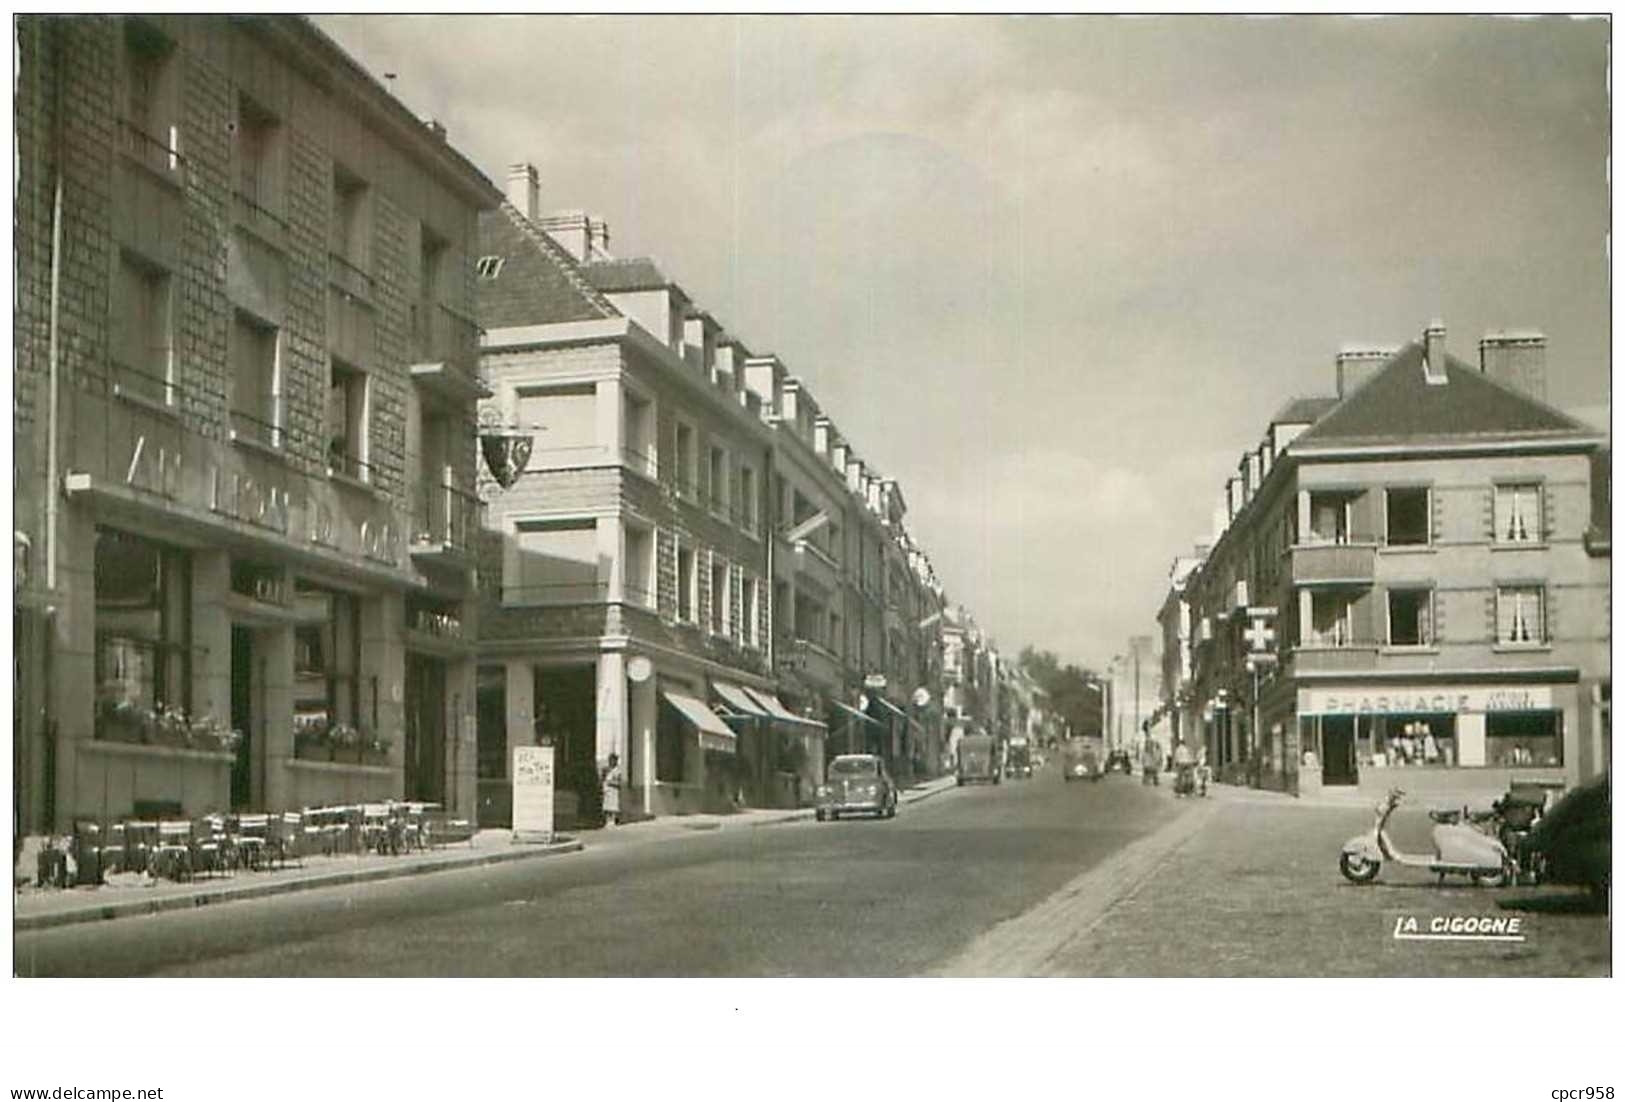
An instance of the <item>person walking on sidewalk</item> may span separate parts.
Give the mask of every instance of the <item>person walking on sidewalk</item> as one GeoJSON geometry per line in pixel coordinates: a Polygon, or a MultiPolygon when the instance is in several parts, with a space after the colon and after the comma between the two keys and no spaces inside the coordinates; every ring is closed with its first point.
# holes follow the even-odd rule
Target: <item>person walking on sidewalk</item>
{"type": "Polygon", "coordinates": [[[611,752],[608,757],[607,762],[601,777],[602,797],[601,805],[606,826],[614,826],[620,822],[620,802],[622,775],[617,753],[611,752]]]}
{"type": "Polygon", "coordinates": [[[1142,767],[1142,784],[1156,786],[1160,784],[1159,771],[1162,765],[1162,751],[1154,739],[1147,738],[1142,745],[1141,761],[1142,767]]]}

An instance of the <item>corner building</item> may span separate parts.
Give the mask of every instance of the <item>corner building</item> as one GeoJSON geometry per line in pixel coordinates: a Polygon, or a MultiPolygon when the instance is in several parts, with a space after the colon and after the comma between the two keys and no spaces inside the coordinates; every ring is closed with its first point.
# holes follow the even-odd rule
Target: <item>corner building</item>
{"type": "Polygon", "coordinates": [[[1293,790],[1335,785],[1491,792],[1514,778],[1571,784],[1607,769],[1611,754],[1609,622],[1611,563],[1606,532],[1606,461],[1602,437],[1533,396],[1544,391],[1544,340],[1533,334],[1491,334],[1481,342],[1478,368],[1447,354],[1443,326],[1435,324],[1418,340],[1391,354],[1339,357],[1339,396],[1291,402],[1227,483],[1224,530],[1186,587],[1194,614],[1192,701],[1203,718],[1210,758],[1228,779],[1293,790]],[[1271,609],[1279,660],[1255,681],[1246,669],[1246,629],[1262,609],[1271,609]]]}
{"type": "Polygon", "coordinates": [[[16,381],[17,502],[18,812],[23,831],[61,828],[69,818],[287,808],[402,795],[472,810],[474,402],[480,391],[469,251],[479,210],[496,205],[501,194],[447,143],[443,129],[417,119],[302,17],[25,17],[19,21],[16,381]],[[237,729],[236,746],[210,731],[237,729]]]}

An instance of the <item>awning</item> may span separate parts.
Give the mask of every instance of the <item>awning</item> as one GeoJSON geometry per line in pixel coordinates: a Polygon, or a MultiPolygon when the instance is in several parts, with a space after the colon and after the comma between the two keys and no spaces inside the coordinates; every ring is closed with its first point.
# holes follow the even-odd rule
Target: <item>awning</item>
{"type": "Polygon", "coordinates": [[[827,730],[825,723],[792,713],[773,693],[752,689],[744,690],[763,707],[771,717],[778,720],[827,730]]]}
{"type": "Polygon", "coordinates": [[[882,696],[875,695],[869,699],[880,704],[894,713],[908,723],[910,717],[901,709],[882,696]]]}
{"type": "Polygon", "coordinates": [[[833,701],[835,706],[845,712],[858,719],[878,727],[886,726],[862,711],[839,701],[833,701]]]}
{"type": "Polygon", "coordinates": [[[668,690],[663,693],[665,699],[677,709],[697,729],[701,748],[731,753],[736,752],[737,735],[699,699],[668,690]]]}
{"type": "Polygon", "coordinates": [[[716,692],[733,711],[752,717],[767,717],[770,713],[753,699],[749,693],[741,687],[721,681],[713,681],[712,685],[716,692]]]}

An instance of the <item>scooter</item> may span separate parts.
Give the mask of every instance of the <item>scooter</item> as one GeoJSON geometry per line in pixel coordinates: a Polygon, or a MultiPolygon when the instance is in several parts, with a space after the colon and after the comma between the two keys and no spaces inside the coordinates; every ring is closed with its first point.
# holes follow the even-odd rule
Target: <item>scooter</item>
{"type": "Polygon", "coordinates": [[[1375,879],[1385,859],[1401,865],[1425,868],[1437,873],[1441,884],[1447,874],[1467,875],[1478,885],[1496,887],[1516,881],[1517,865],[1500,840],[1462,821],[1458,812],[1429,813],[1435,822],[1432,833],[1435,852],[1432,856],[1402,852],[1393,843],[1386,830],[1386,823],[1403,798],[1404,791],[1395,787],[1376,808],[1377,817],[1373,830],[1353,837],[1342,848],[1339,863],[1341,874],[1353,883],[1367,883],[1375,879]]]}

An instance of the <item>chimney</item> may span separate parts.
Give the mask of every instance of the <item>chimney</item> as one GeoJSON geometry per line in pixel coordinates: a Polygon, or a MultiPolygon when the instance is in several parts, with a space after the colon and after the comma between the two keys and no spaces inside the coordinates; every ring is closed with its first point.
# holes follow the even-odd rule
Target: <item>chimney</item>
{"type": "Polygon", "coordinates": [[[1492,380],[1520,391],[1540,401],[1546,401],[1545,368],[1545,336],[1536,330],[1487,332],[1479,343],[1481,372],[1492,380]]]}
{"type": "Polygon", "coordinates": [[[534,221],[538,218],[540,197],[539,190],[539,179],[536,167],[529,163],[516,163],[509,166],[505,191],[506,199],[529,220],[534,221]]]}
{"type": "Polygon", "coordinates": [[[594,257],[600,259],[610,259],[610,231],[607,221],[599,217],[589,215],[588,226],[589,249],[594,257]]]}
{"type": "Polygon", "coordinates": [[[588,217],[583,211],[564,211],[550,214],[539,222],[540,227],[576,260],[584,264],[591,258],[591,236],[588,217]]]}
{"type": "Polygon", "coordinates": [[[1338,352],[1336,358],[1336,385],[1337,395],[1341,400],[1377,372],[1392,356],[1397,350],[1390,347],[1356,344],[1346,344],[1338,352]]]}
{"type": "Polygon", "coordinates": [[[1434,318],[1427,327],[1424,333],[1424,353],[1423,368],[1426,382],[1431,385],[1444,385],[1448,383],[1445,346],[1446,331],[1443,321],[1434,318]]]}

